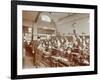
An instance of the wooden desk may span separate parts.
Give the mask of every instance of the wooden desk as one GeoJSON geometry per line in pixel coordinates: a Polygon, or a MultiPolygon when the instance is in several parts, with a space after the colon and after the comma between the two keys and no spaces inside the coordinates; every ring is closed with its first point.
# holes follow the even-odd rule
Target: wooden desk
{"type": "Polygon", "coordinates": [[[70,65],[70,61],[69,63],[68,59],[58,56],[59,57],[55,56],[51,56],[52,59],[55,60],[56,63],[58,63],[58,67],[61,66],[59,67],[65,66],[69,66],[70,65]]]}

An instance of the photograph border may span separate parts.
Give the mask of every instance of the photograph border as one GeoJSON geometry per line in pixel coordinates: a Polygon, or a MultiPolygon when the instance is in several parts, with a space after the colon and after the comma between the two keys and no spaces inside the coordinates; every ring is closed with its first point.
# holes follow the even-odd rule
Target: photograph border
{"type": "Polygon", "coordinates": [[[97,70],[98,72],[97,67],[97,6],[95,5],[91,5],[79,4],[75,4],[55,3],[43,2],[27,1],[22,1],[12,0],[11,3],[11,78],[14,79],[20,79],[31,78],[35,78],[50,77],[54,77],[65,76],[69,76],[84,75],[97,74],[97,70]],[[31,5],[35,6],[39,6],[52,7],[68,8],[74,8],[89,9],[93,9],[94,11],[94,54],[95,52],[94,59],[94,71],[87,71],[75,72],[71,72],[57,73],[41,74],[35,74],[19,75],[17,73],[17,24],[18,26],[17,21],[17,6],[19,5],[24,5],[33,6],[31,5]]]}

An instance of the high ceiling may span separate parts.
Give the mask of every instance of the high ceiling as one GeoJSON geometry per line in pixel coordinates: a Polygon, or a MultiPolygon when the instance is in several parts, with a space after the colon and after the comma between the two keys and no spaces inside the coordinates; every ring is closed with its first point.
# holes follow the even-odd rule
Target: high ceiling
{"type": "Polygon", "coordinates": [[[73,13],[64,13],[52,12],[53,13],[49,12],[43,12],[29,11],[23,11],[23,25],[28,26],[32,23],[34,23],[37,18],[39,19],[36,21],[41,21],[41,18],[39,18],[43,15],[47,15],[52,21],[56,23],[57,22],[61,21],[65,18],[69,16],[71,16],[75,14],[73,13]],[[39,15],[39,13],[40,13],[40,14],[39,15]]]}
{"type": "Polygon", "coordinates": [[[89,31],[89,26],[88,28],[89,24],[89,14],[87,13],[69,13],[53,12],[47,12],[31,11],[23,11],[22,17],[23,19],[23,25],[26,29],[28,27],[32,27],[35,28],[36,27],[38,30],[39,31],[40,29],[40,33],[45,32],[45,33],[49,32],[53,32],[52,31],[55,30],[59,32],[67,34],[68,32],[72,32],[73,28],[76,28],[81,35],[81,32],[86,32],[88,35],[89,31]],[[35,25],[35,27],[34,27],[34,23],[35,25]],[[47,31],[48,30],[49,30],[51,31],[47,31]]]}

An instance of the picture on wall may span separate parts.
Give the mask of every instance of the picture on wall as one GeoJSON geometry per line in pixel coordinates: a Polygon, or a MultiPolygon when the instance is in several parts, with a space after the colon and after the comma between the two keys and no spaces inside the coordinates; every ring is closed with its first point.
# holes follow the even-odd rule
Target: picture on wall
{"type": "Polygon", "coordinates": [[[11,43],[12,48],[11,53],[11,78],[14,79],[31,78],[48,77],[67,76],[78,75],[97,74],[97,6],[95,5],[85,5],[73,4],[53,3],[42,2],[24,1],[11,1],[11,16],[12,14],[11,21],[11,33],[12,40],[11,43]]]}

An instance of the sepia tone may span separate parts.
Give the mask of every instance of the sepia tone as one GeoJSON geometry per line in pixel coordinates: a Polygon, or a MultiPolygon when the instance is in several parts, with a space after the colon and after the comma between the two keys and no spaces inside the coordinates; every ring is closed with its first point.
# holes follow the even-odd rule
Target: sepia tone
{"type": "Polygon", "coordinates": [[[38,68],[55,67],[64,67],[85,66],[89,66],[90,64],[90,42],[89,23],[89,14],[85,13],[80,13],[54,12],[48,12],[30,11],[23,11],[22,14],[22,18],[23,26],[22,24],[23,34],[22,40],[23,42],[23,48],[22,52],[23,56],[23,68],[38,68]]]}

